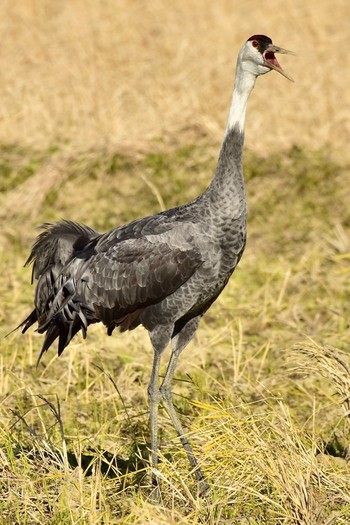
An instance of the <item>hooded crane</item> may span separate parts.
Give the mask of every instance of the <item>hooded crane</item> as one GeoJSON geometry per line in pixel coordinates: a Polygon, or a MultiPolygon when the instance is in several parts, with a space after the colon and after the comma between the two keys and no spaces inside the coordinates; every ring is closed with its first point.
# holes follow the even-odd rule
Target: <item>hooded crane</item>
{"type": "Polygon", "coordinates": [[[158,455],[158,408],[161,401],[164,405],[186,452],[192,469],[196,476],[200,493],[205,492],[208,487],[173,405],[171,387],[176,364],[180,354],[195,334],[201,318],[223,290],[242,256],[246,241],[246,200],[242,164],[242,155],[246,106],[257,77],[274,70],[292,80],[280,66],[274,53],[292,53],[273,44],[268,36],[254,35],[243,45],[238,57],[232,102],[215,174],[207,189],[199,196],[189,203],[136,220],[101,234],[89,227],[69,221],[43,225],[43,232],[37,236],[26,264],[33,263],[33,277],[37,280],[34,311],[20,324],[23,333],[37,321],[37,332],[46,335],[38,361],[58,338],[58,356],[80,330],[85,339],[89,324],[103,322],[110,336],[117,326],[122,333],[141,325],[149,332],[154,354],[148,393],[150,417],[152,484],[158,498],[159,492],[157,475],[158,455]],[[159,385],[159,372],[161,357],[169,342],[173,346],[163,381],[159,385]]]}

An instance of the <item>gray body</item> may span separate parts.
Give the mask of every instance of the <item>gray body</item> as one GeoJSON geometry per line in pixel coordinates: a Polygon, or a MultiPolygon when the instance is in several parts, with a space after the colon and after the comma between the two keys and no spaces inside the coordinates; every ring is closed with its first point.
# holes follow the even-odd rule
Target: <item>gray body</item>
{"type": "Polygon", "coordinates": [[[243,144],[243,132],[235,127],[225,134],[215,175],[207,190],[192,202],[127,224],[102,235],[88,227],[67,221],[45,226],[34,244],[27,263],[33,262],[33,275],[37,280],[34,310],[21,325],[24,333],[33,323],[38,322],[38,333],[46,333],[39,359],[57,338],[59,356],[77,332],[81,330],[85,338],[89,324],[100,322],[105,323],[109,336],[117,326],[122,331],[133,329],[141,323],[149,332],[154,352],[152,372],[148,392],[150,411],[152,483],[154,487],[153,499],[159,500],[157,472],[158,456],[158,409],[160,401],[164,404],[185,449],[191,466],[197,476],[199,493],[204,493],[209,489],[173,406],[171,388],[172,380],[179,355],[194,335],[201,317],[223,290],[242,255],[246,240],[246,203],[241,161],[243,144]],[[159,387],[160,357],[171,339],[172,352],[163,381],[159,387]]]}
{"type": "Polygon", "coordinates": [[[55,339],[59,338],[59,354],[63,351],[75,333],[82,329],[84,336],[89,324],[101,321],[106,325],[110,335],[117,326],[123,331],[134,328],[141,324],[151,333],[160,326],[169,339],[180,333],[188,321],[203,314],[207,310],[223,289],[241,257],[245,245],[246,233],[246,204],[241,165],[243,135],[234,128],[225,138],[214,179],[206,191],[195,200],[185,205],[134,221],[104,234],[100,234],[85,226],[66,221],[52,225],[46,225],[43,233],[39,235],[27,262],[34,262],[33,273],[38,280],[35,298],[35,309],[24,323],[24,332],[34,321],[38,321],[38,331],[46,334],[42,352],[48,349],[55,339]]]}
{"type": "Polygon", "coordinates": [[[222,291],[241,258],[246,243],[246,203],[242,165],[242,155],[246,106],[257,77],[274,69],[287,76],[278,63],[274,52],[288,52],[272,44],[271,38],[261,35],[253,35],[243,46],[238,56],[234,90],[226,129],[215,174],[207,190],[192,202],[127,224],[102,235],[85,226],[66,221],[51,225],[44,225],[44,230],[38,237],[27,262],[33,262],[33,274],[37,281],[34,310],[21,325],[24,333],[33,323],[38,322],[38,332],[46,334],[40,357],[58,338],[58,354],[62,352],[76,333],[81,330],[85,338],[89,324],[103,322],[110,335],[117,326],[121,331],[130,330],[141,324],[148,330],[154,351],[154,357],[148,392],[150,411],[152,480],[155,500],[159,497],[157,475],[158,453],[158,409],[160,401],[164,404],[185,449],[192,468],[196,475],[200,492],[206,491],[208,487],[173,406],[171,385],[178,357],[195,333],[200,319],[222,291]],[[163,380],[159,386],[159,372],[161,355],[171,340],[172,351],[163,380]]]}

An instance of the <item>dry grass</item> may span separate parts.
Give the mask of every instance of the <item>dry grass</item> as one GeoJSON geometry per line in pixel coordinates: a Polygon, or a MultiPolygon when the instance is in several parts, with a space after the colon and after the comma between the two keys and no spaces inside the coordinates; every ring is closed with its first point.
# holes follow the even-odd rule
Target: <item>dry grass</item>
{"type": "Polygon", "coordinates": [[[229,286],[203,320],[198,334],[180,360],[174,387],[176,404],[212,488],[208,499],[199,499],[182,450],[165,413],[161,413],[162,464],[162,505],[150,505],[147,459],[149,436],[146,391],[151,365],[150,343],[142,330],[107,338],[101,326],[92,327],[87,342],[77,337],[59,360],[52,350],[37,370],[35,364],[42,340],[35,332],[3,338],[0,359],[0,523],[8,525],[123,524],[345,525],[350,522],[349,469],[350,420],[349,293],[350,214],[347,195],[350,184],[349,158],[345,149],[350,137],[347,80],[348,2],[283,2],[268,6],[257,2],[160,2],[91,1],[49,2],[2,2],[1,109],[0,215],[2,223],[0,245],[1,337],[23,319],[31,305],[30,270],[23,267],[36,224],[65,217],[78,220],[104,230],[130,219],[190,199],[206,186],[214,169],[232,85],[233,61],[244,38],[257,31],[271,35],[277,43],[300,53],[298,57],[282,61],[297,81],[294,86],[273,73],[259,80],[248,111],[245,169],[250,214],[248,248],[229,286]]]}
{"type": "Polygon", "coordinates": [[[348,0],[277,1],[268,6],[255,0],[239,1],[182,0],[171,5],[163,0],[155,0],[151,2],[118,0],[81,0],[54,2],[47,0],[26,0],[18,4],[8,0],[1,3],[0,29],[3,36],[0,63],[2,78],[0,89],[1,107],[0,114],[1,122],[0,141],[45,146],[61,143],[78,149],[109,143],[119,150],[121,146],[148,147],[149,140],[154,138],[183,144],[204,135],[216,142],[220,141],[229,103],[233,71],[238,50],[247,37],[257,32],[268,34],[277,43],[298,53],[298,58],[281,57],[283,64],[297,80],[293,87],[277,75],[270,75],[259,82],[264,88],[257,89],[252,98],[248,115],[247,144],[260,152],[285,148],[297,143],[319,148],[326,144],[342,151],[346,150],[350,138],[349,99],[349,58],[346,50],[350,36],[348,0]]]}
{"type": "MultiPolygon", "coordinates": [[[[350,221],[346,195],[350,177],[350,168],[333,163],[327,156],[295,149],[264,160],[247,151],[245,168],[251,213],[249,228],[250,236],[246,254],[229,286],[203,320],[196,339],[182,357],[175,378],[176,403],[213,490],[207,500],[198,500],[187,462],[165,414],[161,416],[163,455],[160,467],[163,501],[159,508],[148,504],[147,445],[149,437],[146,391],[151,365],[150,343],[142,329],[107,339],[101,326],[92,327],[87,342],[77,337],[59,360],[53,351],[47,354],[44,366],[34,369],[42,338],[33,332],[23,337],[15,333],[4,341],[0,364],[2,485],[0,508],[4,523],[32,524],[45,522],[65,524],[170,523],[325,525],[333,523],[346,524],[350,518],[349,484],[350,398],[348,338],[348,258],[350,240],[345,230],[350,221]],[[331,205],[337,201],[336,213],[331,205]]],[[[21,152],[22,168],[34,163],[37,171],[8,192],[7,226],[3,233],[4,256],[1,263],[3,333],[10,330],[29,311],[32,291],[28,285],[30,271],[21,268],[34,224],[71,215],[73,204],[75,217],[104,229],[135,216],[134,202],[139,214],[192,197],[209,180],[215,160],[202,146],[147,154],[135,159],[105,152],[66,158],[65,164],[60,157],[59,186],[52,186],[50,177],[36,206],[15,207],[14,194],[27,196],[50,161],[45,157],[38,160],[31,150],[21,152]]],[[[18,149],[6,153],[8,164],[18,168],[18,149]]]]}

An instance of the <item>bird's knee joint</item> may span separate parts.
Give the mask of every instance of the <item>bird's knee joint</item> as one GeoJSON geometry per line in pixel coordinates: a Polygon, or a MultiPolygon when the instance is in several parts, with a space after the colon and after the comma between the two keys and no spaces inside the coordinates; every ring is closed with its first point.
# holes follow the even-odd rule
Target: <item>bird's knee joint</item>
{"type": "Polygon", "coordinates": [[[160,390],[160,396],[162,401],[172,402],[172,393],[171,389],[167,386],[161,386],[159,392],[160,390]]]}
{"type": "Polygon", "coordinates": [[[153,388],[149,386],[147,391],[149,403],[159,403],[161,399],[161,396],[159,388],[153,389],[153,388]]]}

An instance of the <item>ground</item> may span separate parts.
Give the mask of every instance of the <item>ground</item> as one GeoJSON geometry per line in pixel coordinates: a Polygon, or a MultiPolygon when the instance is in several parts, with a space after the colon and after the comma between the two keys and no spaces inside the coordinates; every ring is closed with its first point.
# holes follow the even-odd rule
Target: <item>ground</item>
{"type": "Polygon", "coordinates": [[[295,2],[278,10],[278,1],[264,23],[258,22],[262,4],[250,0],[244,8],[233,2],[179,2],[177,9],[155,0],[146,9],[141,2],[83,2],[76,0],[54,8],[51,2],[24,2],[20,10],[8,2],[1,22],[6,35],[2,57],[2,116],[0,176],[1,203],[0,274],[2,297],[0,308],[2,350],[0,360],[0,524],[41,524],[284,524],[299,525],[347,524],[350,519],[350,404],[349,316],[350,212],[348,197],[350,162],[346,147],[350,137],[344,56],[341,50],[350,36],[346,21],[347,3],[295,2]],[[43,338],[34,332],[7,334],[30,312],[33,295],[30,268],[23,268],[38,224],[63,218],[78,220],[103,231],[137,217],[185,202],[206,188],[214,171],[229,102],[235,56],[244,39],[257,32],[269,34],[277,44],[298,52],[299,57],[281,57],[281,64],[296,78],[293,85],[274,72],[258,80],[249,105],[244,166],[249,207],[248,242],[244,257],[224,292],[203,319],[195,338],[181,357],[174,381],[174,401],[212,490],[204,499],[197,496],[195,481],[166,413],[161,412],[161,504],[150,504],[148,456],[149,437],[147,395],[152,356],[147,334],[141,329],[108,338],[102,326],[91,327],[87,341],[78,336],[58,359],[53,348],[35,368],[43,338]]]}

